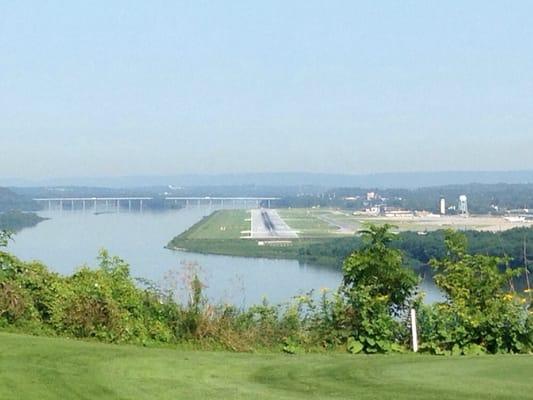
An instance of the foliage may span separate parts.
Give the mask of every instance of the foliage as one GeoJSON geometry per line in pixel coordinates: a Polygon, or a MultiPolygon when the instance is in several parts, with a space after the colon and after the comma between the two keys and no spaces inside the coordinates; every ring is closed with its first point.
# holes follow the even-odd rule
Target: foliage
{"type": "MultiPolygon", "coordinates": [[[[515,228],[501,232],[491,232],[469,231],[464,232],[468,242],[468,253],[473,254],[482,254],[503,257],[508,256],[510,267],[521,267],[525,265],[524,254],[524,243],[533,245],[533,228],[515,228]]],[[[444,241],[446,230],[431,231],[422,237],[415,232],[400,232],[397,236],[397,240],[391,242],[391,246],[402,251],[407,258],[415,261],[419,264],[426,264],[433,259],[440,259],[446,256],[446,249],[444,241]]],[[[345,238],[324,239],[319,242],[310,242],[302,247],[299,254],[303,258],[345,259],[355,249],[360,249],[362,245],[360,237],[349,237],[345,238]]]]}
{"type": "Polygon", "coordinates": [[[415,292],[417,284],[417,280],[412,271],[404,266],[402,253],[398,249],[394,249],[390,245],[394,238],[389,224],[381,226],[370,226],[361,232],[364,243],[363,247],[349,256],[345,261],[343,267],[344,280],[341,290],[347,304],[347,318],[345,322],[350,326],[352,342],[352,350],[358,348],[357,343],[362,344],[364,352],[390,352],[393,348],[393,343],[401,342],[406,333],[403,325],[398,318],[409,307],[409,303],[415,292]]]}
{"type": "Polygon", "coordinates": [[[419,314],[424,348],[437,354],[456,353],[467,354],[485,352],[495,353],[502,352],[527,352],[531,344],[531,317],[528,313],[526,299],[515,292],[512,286],[512,279],[522,272],[518,269],[510,270],[506,259],[492,256],[468,254],[466,237],[460,233],[448,231],[445,240],[448,255],[441,260],[433,260],[432,265],[436,270],[435,281],[446,297],[446,301],[432,306],[421,307],[419,314]]]}
{"type": "Polygon", "coordinates": [[[394,235],[391,231],[392,226],[386,224],[382,226],[372,225],[367,229],[361,231],[364,243],[363,247],[349,256],[345,261],[343,267],[343,283],[345,291],[360,290],[366,287],[369,295],[374,297],[379,296],[384,297],[384,302],[396,311],[400,311],[405,308],[406,302],[413,294],[417,281],[412,271],[404,267],[402,252],[391,247],[390,243],[394,240],[394,235]]]}
{"type": "Polygon", "coordinates": [[[12,237],[12,234],[7,230],[0,230],[0,247],[6,247],[9,241],[12,237]]]}

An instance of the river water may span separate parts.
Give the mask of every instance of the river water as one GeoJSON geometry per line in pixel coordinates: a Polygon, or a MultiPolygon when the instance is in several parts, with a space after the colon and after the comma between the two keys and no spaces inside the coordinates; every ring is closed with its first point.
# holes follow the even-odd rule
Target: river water
{"type": "MultiPolygon", "coordinates": [[[[184,283],[192,270],[197,271],[205,285],[205,293],[212,302],[225,302],[244,307],[261,302],[265,297],[272,303],[280,303],[290,300],[293,296],[305,293],[312,289],[318,291],[323,288],[335,289],[341,281],[341,273],[333,268],[303,263],[293,260],[278,260],[207,255],[168,250],[163,247],[174,237],[214,210],[207,208],[186,208],[159,212],[116,212],[95,214],[89,211],[65,211],[51,210],[39,214],[47,219],[36,226],[19,232],[9,246],[10,251],[24,260],[40,260],[58,273],[69,274],[82,265],[96,266],[98,251],[103,248],[129,262],[133,276],[149,279],[157,283],[183,290],[184,283]]],[[[430,280],[426,279],[422,285],[430,301],[439,296],[430,280]]]]}

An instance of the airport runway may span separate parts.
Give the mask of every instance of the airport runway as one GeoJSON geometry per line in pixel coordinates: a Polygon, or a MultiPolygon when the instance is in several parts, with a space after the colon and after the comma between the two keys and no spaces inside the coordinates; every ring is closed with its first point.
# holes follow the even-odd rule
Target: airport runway
{"type": "Polygon", "coordinates": [[[281,218],[276,210],[268,209],[251,209],[251,238],[256,239],[293,239],[298,238],[298,234],[286,224],[286,222],[281,218]]]}

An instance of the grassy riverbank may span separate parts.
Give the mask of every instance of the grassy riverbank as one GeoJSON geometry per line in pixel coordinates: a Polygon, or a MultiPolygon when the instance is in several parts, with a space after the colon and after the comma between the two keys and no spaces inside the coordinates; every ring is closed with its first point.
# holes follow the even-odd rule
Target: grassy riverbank
{"type": "Polygon", "coordinates": [[[308,354],[293,356],[278,354],[241,354],[221,352],[207,352],[108,345],[64,339],[46,338],[0,333],[0,398],[33,399],[163,399],[323,399],[510,399],[514,398],[533,399],[533,382],[530,378],[533,356],[440,357],[408,355],[386,356],[355,356],[344,354],[308,354]]]}

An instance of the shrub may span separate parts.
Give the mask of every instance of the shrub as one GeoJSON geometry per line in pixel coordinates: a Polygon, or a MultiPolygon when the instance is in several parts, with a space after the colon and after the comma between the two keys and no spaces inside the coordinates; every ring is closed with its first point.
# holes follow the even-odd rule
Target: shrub
{"type": "Polygon", "coordinates": [[[526,352],[531,346],[531,324],[527,309],[526,299],[518,295],[512,288],[505,289],[514,277],[522,272],[518,269],[512,270],[506,267],[508,260],[496,257],[481,255],[471,255],[466,252],[467,243],[464,234],[449,231],[446,236],[447,257],[430,262],[437,272],[435,279],[437,286],[445,293],[446,301],[432,306],[420,307],[419,314],[422,333],[421,337],[424,343],[422,348],[437,354],[456,353],[468,354],[473,348],[477,352],[526,352]]]}
{"type": "Polygon", "coordinates": [[[348,328],[352,348],[360,348],[367,353],[388,352],[396,348],[395,344],[403,342],[407,334],[404,324],[401,323],[400,318],[410,306],[410,302],[416,290],[417,280],[413,273],[404,266],[402,254],[400,250],[392,248],[390,244],[394,238],[389,225],[382,226],[371,226],[367,229],[362,231],[363,247],[349,256],[345,261],[343,267],[344,278],[341,290],[346,306],[343,311],[344,315],[337,319],[343,328],[348,328]]]}

